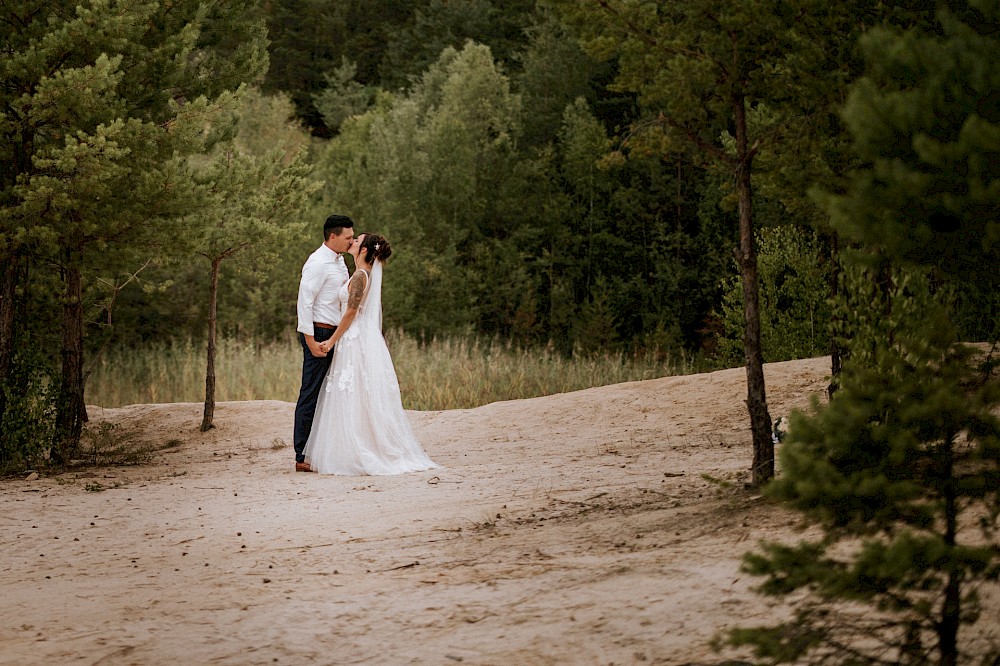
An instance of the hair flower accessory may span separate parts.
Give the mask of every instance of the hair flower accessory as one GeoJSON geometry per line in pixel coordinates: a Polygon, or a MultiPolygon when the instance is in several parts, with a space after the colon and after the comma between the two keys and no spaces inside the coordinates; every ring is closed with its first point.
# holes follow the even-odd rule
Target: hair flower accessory
{"type": "Polygon", "coordinates": [[[374,249],[377,251],[379,250],[380,246],[379,242],[374,245],[374,249]]]}

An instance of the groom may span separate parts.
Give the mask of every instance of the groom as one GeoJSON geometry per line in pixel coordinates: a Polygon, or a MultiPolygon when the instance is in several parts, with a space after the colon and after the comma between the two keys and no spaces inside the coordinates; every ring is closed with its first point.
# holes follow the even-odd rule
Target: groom
{"type": "Polygon", "coordinates": [[[297,302],[297,329],[303,350],[302,382],[295,412],[293,439],[297,472],[312,472],[304,457],[304,449],[310,433],[320,389],[332,359],[333,349],[328,353],[322,351],[319,344],[331,338],[340,320],[339,291],[349,278],[348,270],[341,255],[350,248],[354,237],[353,222],[349,217],[335,214],[326,219],[323,229],[324,242],[306,261],[302,269],[297,302]]]}

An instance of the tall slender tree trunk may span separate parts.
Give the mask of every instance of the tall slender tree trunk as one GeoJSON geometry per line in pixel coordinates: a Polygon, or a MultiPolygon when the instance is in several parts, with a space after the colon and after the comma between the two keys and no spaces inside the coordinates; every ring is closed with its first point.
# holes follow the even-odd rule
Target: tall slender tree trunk
{"type": "Polygon", "coordinates": [[[68,252],[68,259],[65,274],[66,291],[63,305],[62,362],[61,398],[57,407],[55,423],[55,444],[51,456],[58,463],[66,463],[78,452],[83,424],[86,420],[83,372],[83,324],[82,275],[72,256],[72,252],[68,252]]]}
{"type": "MultiPolygon", "coordinates": [[[[833,233],[830,237],[829,244],[830,260],[829,283],[831,301],[836,302],[840,297],[842,283],[844,279],[844,269],[839,257],[839,240],[837,234],[833,233]]],[[[839,342],[837,334],[832,334],[829,341],[831,356],[831,380],[827,390],[829,399],[831,399],[838,388],[843,364],[843,351],[839,342]]]]}
{"type": "Polygon", "coordinates": [[[204,432],[214,427],[214,418],[216,383],[215,362],[217,339],[217,299],[219,274],[221,259],[213,259],[212,263],[209,298],[207,355],[205,397],[203,420],[199,430],[204,432]]]}
{"type": "Polygon", "coordinates": [[[740,242],[738,258],[742,280],[745,324],[744,341],[747,381],[747,406],[749,411],[753,445],[752,484],[758,488],[774,477],[774,451],[771,421],[767,406],[762,353],[759,302],[758,270],[753,233],[751,174],[752,155],[748,145],[745,103],[743,96],[736,96],[734,100],[734,112],[737,159],[735,178],[738,200],[740,242]]]}
{"type": "MultiPolygon", "coordinates": [[[[9,386],[13,364],[15,345],[14,341],[15,307],[15,300],[18,269],[17,255],[9,254],[0,256],[0,383],[9,386]]],[[[7,404],[5,391],[0,390],[0,423],[2,423],[6,410],[7,404]]]]}
{"type": "MultiPolygon", "coordinates": [[[[956,567],[947,572],[947,581],[945,587],[940,621],[937,626],[940,666],[957,666],[959,657],[958,648],[958,635],[961,622],[961,599],[962,571],[956,567]]],[[[944,446],[946,468],[943,474],[945,479],[944,492],[945,531],[944,541],[951,551],[950,560],[955,558],[954,549],[957,542],[958,518],[959,509],[954,477],[954,457],[952,447],[953,437],[949,437],[944,446]]]]}

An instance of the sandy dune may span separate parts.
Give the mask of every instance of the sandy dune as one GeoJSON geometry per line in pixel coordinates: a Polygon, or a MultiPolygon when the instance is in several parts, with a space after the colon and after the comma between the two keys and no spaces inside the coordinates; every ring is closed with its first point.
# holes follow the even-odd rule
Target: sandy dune
{"type": "MultiPolygon", "coordinates": [[[[31,480],[0,481],[3,556],[0,568],[0,664],[269,664],[428,663],[511,664],[708,663],[722,660],[706,643],[723,628],[775,619],[785,610],[750,591],[754,581],[739,572],[740,556],[762,538],[792,538],[795,518],[743,489],[751,459],[742,368],[706,374],[623,384],[466,410],[410,413],[418,436],[443,469],[398,477],[335,477],[293,473],[290,434],[293,404],[281,402],[237,402],[218,405],[215,430],[201,434],[199,404],[144,405],[90,412],[93,420],[109,419],[160,448],[153,464],[31,480]]],[[[767,365],[768,396],[772,415],[785,414],[826,390],[828,358],[767,365]]]]}

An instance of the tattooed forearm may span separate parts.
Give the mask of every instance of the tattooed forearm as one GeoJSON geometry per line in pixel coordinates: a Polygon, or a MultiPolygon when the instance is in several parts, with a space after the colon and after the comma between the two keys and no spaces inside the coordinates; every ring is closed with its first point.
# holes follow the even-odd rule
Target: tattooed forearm
{"type": "Polygon", "coordinates": [[[367,281],[367,277],[363,272],[358,271],[362,277],[354,277],[350,282],[348,288],[349,294],[347,309],[358,309],[364,294],[367,281]]]}

